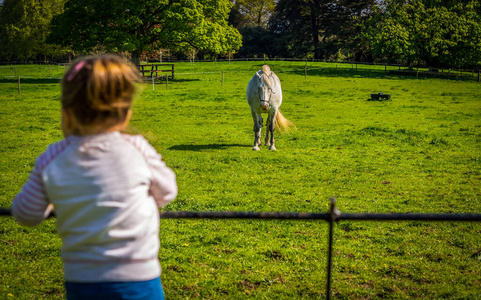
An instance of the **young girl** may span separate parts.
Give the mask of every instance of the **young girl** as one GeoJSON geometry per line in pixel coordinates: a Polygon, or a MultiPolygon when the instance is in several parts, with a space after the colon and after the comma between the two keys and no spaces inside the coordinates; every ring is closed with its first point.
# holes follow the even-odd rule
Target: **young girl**
{"type": "Polygon", "coordinates": [[[55,209],[57,230],[63,242],[61,253],[63,261],[67,299],[163,299],[158,256],[159,246],[159,207],[166,205],[177,196],[175,173],[165,165],[158,153],[143,137],[123,134],[119,132],[127,126],[131,116],[131,103],[139,73],[116,56],[105,55],[100,57],[90,57],[75,62],[64,76],[62,82],[62,129],[65,139],[51,145],[38,158],[29,179],[12,203],[12,214],[19,223],[30,226],[40,224],[55,209]]]}

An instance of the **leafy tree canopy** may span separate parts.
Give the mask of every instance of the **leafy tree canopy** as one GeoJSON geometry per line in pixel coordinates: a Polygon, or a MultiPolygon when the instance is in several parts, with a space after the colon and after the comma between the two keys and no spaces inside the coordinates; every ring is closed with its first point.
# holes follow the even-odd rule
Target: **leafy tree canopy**
{"type": "Polygon", "coordinates": [[[270,21],[270,28],[274,33],[284,37],[289,37],[290,42],[287,46],[291,54],[297,57],[308,56],[312,55],[316,58],[327,58],[331,55],[336,53],[344,46],[343,43],[352,39],[355,33],[352,29],[357,20],[362,18],[370,12],[370,8],[374,5],[374,0],[351,1],[345,0],[334,1],[322,0],[279,0],[276,7],[275,12],[270,21]]]}
{"type": "Polygon", "coordinates": [[[107,0],[103,1],[93,0],[67,0],[64,13],[55,17],[52,23],[52,33],[48,40],[64,45],[69,45],[75,50],[86,50],[101,46],[108,51],[126,51],[131,52],[133,62],[138,64],[140,60],[140,53],[145,50],[151,50],[165,48],[174,50],[193,49],[208,51],[216,54],[236,50],[241,46],[241,37],[238,31],[227,24],[227,17],[232,5],[229,0],[107,0]]]}
{"type": "Polygon", "coordinates": [[[391,0],[388,4],[386,10],[380,12],[371,19],[364,31],[365,39],[370,41],[374,56],[387,61],[412,64],[424,63],[434,67],[444,66],[455,67],[467,67],[481,64],[481,14],[481,4],[477,1],[469,1],[462,3],[457,1],[417,0],[407,2],[391,0]]]}
{"type": "Polygon", "coordinates": [[[273,13],[275,8],[276,4],[273,0],[237,0],[235,5],[233,7],[230,15],[229,20],[236,28],[249,27],[262,27],[266,29],[268,28],[268,23],[269,19],[273,13]]]}
{"type": "Polygon", "coordinates": [[[0,11],[0,58],[7,59],[22,59],[35,58],[38,56],[47,56],[58,50],[57,47],[44,43],[50,28],[50,22],[53,16],[62,12],[63,6],[65,0],[5,0],[0,11]]]}
{"type": "Polygon", "coordinates": [[[274,35],[264,28],[259,26],[253,27],[247,26],[241,28],[240,31],[243,37],[243,45],[239,50],[238,55],[242,57],[262,57],[266,54],[269,56],[276,56],[276,46],[279,41],[276,41],[274,35]]]}

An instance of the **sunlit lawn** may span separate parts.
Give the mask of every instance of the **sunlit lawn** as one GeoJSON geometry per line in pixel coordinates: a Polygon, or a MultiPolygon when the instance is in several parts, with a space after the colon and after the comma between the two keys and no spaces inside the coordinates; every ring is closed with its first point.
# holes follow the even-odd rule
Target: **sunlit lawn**
{"type": "MultiPolygon", "coordinates": [[[[251,151],[253,141],[252,120],[245,96],[247,83],[262,62],[224,62],[176,63],[176,79],[166,85],[146,83],[136,102],[129,132],[144,135],[162,155],[167,164],[177,173],[179,197],[164,210],[181,211],[271,211],[326,212],[329,197],[335,196],[341,212],[481,213],[481,85],[473,80],[440,79],[407,77],[385,72],[382,66],[367,70],[325,63],[307,63],[307,79],[305,74],[306,62],[270,62],[271,67],[281,79],[284,97],[281,109],[284,115],[296,124],[298,130],[286,135],[276,135],[276,153],[262,146],[259,152],[251,151]],[[392,101],[368,101],[371,93],[391,94],[392,101]]],[[[167,299],[318,298],[325,295],[327,223],[320,221],[188,220],[161,220],[161,257],[162,278],[167,299]]],[[[333,294],[335,298],[475,298],[481,296],[481,225],[476,223],[382,222],[344,222],[336,225],[334,247],[333,294]]],[[[35,66],[17,66],[21,79],[21,95],[18,95],[18,83],[9,65],[0,67],[0,137],[1,207],[9,207],[13,198],[27,178],[36,158],[49,143],[61,139],[59,124],[59,78],[64,70],[35,66]]],[[[0,296],[11,294],[14,298],[62,298],[63,290],[61,261],[59,257],[60,242],[52,219],[33,229],[20,226],[6,216],[0,222],[0,296]]]]}

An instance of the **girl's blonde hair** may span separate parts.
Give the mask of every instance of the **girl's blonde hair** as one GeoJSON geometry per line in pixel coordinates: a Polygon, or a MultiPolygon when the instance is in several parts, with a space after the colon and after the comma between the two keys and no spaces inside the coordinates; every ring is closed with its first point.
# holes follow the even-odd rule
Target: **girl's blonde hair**
{"type": "Polygon", "coordinates": [[[140,77],[138,69],[134,66],[123,61],[120,57],[113,55],[104,55],[97,57],[87,57],[76,60],[62,78],[62,94],[61,101],[63,109],[68,109],[74,116],[79,123],[84,126],[101,125],[113,125],[124,121],[130,108],[135,90],[135,83],[140,81],[140,77]]]}

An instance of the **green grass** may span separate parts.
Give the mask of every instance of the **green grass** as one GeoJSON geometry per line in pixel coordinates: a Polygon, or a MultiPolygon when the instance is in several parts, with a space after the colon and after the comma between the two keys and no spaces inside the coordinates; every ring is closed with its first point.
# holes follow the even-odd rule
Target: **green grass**
{"type": "MultiPolygon", "coordinates": [[[[163,85],[146,84],[134,105],[134,116],[127,131],[145,136],[163,156],[164,160],[177,174],[180,195],[164,211],[273,211],[326,212],[330,196],[335,196],[340,212],[415,213],[481,213],[481,85],[473,81],[406,77],[384,72],[384,67],[370,70],[336,69],[336,64],[308,63],[308,77],[304,73],[305,62],[271,62],[271,67],[281,79],[284,99],[281,109],[284,115],[296,124],[297,130],[285,135],[276,135],[276,153],[262,146],[259,152],[251,150],[253,142],[252,120],[245,96],[246,84],[263,62],[176,63],[176,80],[169,81],[169,90],[163,85]],[[392,101],[368,101],[370,94],[380,92],[392,95],[392,101]]],[[[161,220],[161,257],[162,277],[167,299],[275,299],[318,298],[324,296],[327,259],[327,226],[325,222],[300,221],[215,220],[161,220]]],[[[478,299],[481,295],[481,225],[477,223],[409,222],[342,222],[336,225],[335,234],[332,290],[335,299],[372,298],[461,298],[478,299]]],[[[26,180],[36,158],[49,143],[61,139],[58,79],[64,71],[30,66],[19,66],[17,72],[22,76],[21,93],[8,65],[0,68],[0,138],[1,207],[9,207],[12,199],[26,180]]],[[[60,240],[55,233],[54,219],[34,228],[20,227],[10,218],[2,218],[0,225],[0,297],[62,299],[63,290],[61,261],[59,257],[60,240]]]]}

